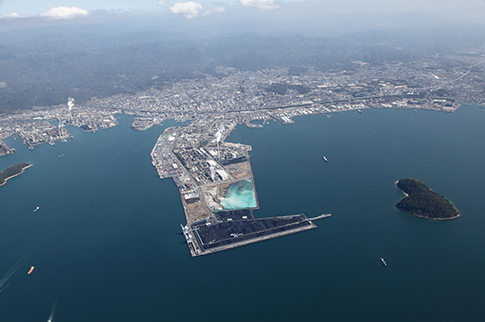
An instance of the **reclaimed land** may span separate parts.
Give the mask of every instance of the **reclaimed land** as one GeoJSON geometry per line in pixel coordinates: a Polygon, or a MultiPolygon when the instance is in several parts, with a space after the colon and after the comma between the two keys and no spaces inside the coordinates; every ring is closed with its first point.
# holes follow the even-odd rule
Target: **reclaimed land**
{"type": "Polygon", "coordinates": [[[312,229],[317,227],[308,217],[303,214],[255,219],[250,209],[245,210],[222,212],[218,213],[223,222],[207,225],[206,220],[192,224],[191,229],[196,245],[193,244],[191,250],[195,249],[195,252],[191,251],[192,256],[204,255],[273,238],[295,233],[301,231],[312,229]]]}
{"type": "Polygon", "coordinates": [[[22,162],[14,165],[0,172],[0,186],[4,185],[5,184],[7,180],[20,174],[24,171],[23,170],[31,166],[30,164],[22,162]]]}
{"type": "Polygon", "coordinates": [[[406,194],[406,197],[404,198],[396,204],[396,208],[407,214],[413,215],[418,217],[436,220],[448,220],[460,217],[460,215],[452,203],[444,197],[433,191],[421,180],[413,178],[408,178],[399,180],[396,185],[401,190],[406,194]]]}

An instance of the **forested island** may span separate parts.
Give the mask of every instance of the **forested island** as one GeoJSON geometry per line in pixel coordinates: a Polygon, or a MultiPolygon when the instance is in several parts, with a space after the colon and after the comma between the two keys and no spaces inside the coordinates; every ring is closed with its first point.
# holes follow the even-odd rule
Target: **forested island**
{"type": "Polygon", "coordinates": [[[0,171],[0,186],[4,185],[9,178],[13,177],[22,173],[24,169],[30,166],[30,164],[22,162],[14,165],[2,171],[0,171]]]}
{"type": "Polygon", "coordinates": [[[419,217],[437,220],[445,220],[458,218],[460,215],[457,210],[449,200],[430,189],[425,183],[418,179],[412,178],[405,178],[407,179],[402,179],[397,182],[397,187],[408,195],[396,204],[396,208],[407,214],[413,215],[419,217]]]}

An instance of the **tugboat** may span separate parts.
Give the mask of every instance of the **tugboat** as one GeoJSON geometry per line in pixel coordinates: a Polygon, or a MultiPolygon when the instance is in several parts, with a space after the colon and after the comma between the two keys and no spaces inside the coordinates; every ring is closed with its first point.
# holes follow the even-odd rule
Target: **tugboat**
{"type": "Polygon", "coordinates": [[[328,162],[328,158],[327,160],[326,156],[323,156],[323,160],[326,162],[328,162]]]}
{"type": "Polygon", "coordinates": [[[384,266],[388,266],[387,265],[386,261],[382,258],[380,258],[381,261],[384,266]]]}

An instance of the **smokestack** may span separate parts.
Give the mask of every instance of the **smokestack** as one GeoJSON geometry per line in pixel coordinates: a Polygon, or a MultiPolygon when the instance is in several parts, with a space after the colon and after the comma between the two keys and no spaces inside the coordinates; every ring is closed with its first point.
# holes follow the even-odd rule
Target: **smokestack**
{"type": "Polygon", "coordinates": [[[74,98],[69,97],[67,105],[68,105],[69,115],[69,119],[71,122],[72,118],[72,107],[74,106],[74,102],[75,102],[74,98]]]}
{"type": "Polygon", "coordinates": [[[220,152],[219,143],[221,139],[222,135],[223,128],[221,124],[219,127],[219,129],[215,135],[215,137],[217,145],[217,159],[219,162],[220,158],[220,152]]]}

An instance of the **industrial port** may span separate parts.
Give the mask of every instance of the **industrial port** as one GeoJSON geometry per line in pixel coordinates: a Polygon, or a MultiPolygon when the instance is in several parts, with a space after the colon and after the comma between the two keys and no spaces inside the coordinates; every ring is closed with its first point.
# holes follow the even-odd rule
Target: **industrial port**
{"type": "Polygon", "coordinates": [[[331,216],[330,214],[326,214],[313,218],[308,218],[305,214],[301,214],[255,219],[251,208],[238,211],[227,211],[216,213],[217,218],[215,222],[210,219],[206,219],[195,222],[190,225],[182,226],[182,230],[192,256],[204,255],[265,240],[287,235],[311,229],[318,228],[312,221],[331,216]]]}
{"type": "Polygon", "coordinates": [[[182,225],[182,231],[192,256],[204,255],[264,240],[299,232],[318,227],[306,215],[300,214],[266,218],[254,218],[253,211],[259,207],[250,160],[251,146],[242,144],[225,142],[225,139],[235,127],[236,123],[229,119],[221,118],[214,123],[195,121],[180,127],[167,128],[159,137],[151,152],[152,162],[161,178],[172,178],[179,191],[186,219],[186,225],[182,225]],[[229,195],[231,191],[236,191],[236,196],[229,195]]]}
{"type": "MultiPolygon", "coordinates": [[[[2,140],[16,134],[30,150],[39,144],[47,143],[53,145],[58,141],[65,142],[72,137],[65,127],[78,127],[84,131],[93,131],[110,128],[118,124],[115,115],[121,113],[135,116],[131,126],[134,131],[144,131],[169,119],[182,122],[181,126],[167,128],[159,137],[151,152],[152,163],[161,178],[172,178],[179,191],[186,219],[184,234],[193,256],[205,254],[316,227],[309,218],[302,214],[255,220],[251,210],[260,209],[250,161],[251,146],[239,143],[226,142],[226,139],[239,123],[251,128],[262,127],[271,121],[289,124],[298,116],[321,114],[330,119],[335,112],[352,111],[361,114],[367,108],[404,108],[454,112],[464,102],[483,104],[483,88],[482,73],[470,78],[458,70],[447,71],[440,69],[436,61],[418,61],[410,64],[386,64],[386,68],[378,68],[364,64],[351,73],[337,73],[311,69],[298,76],[283,68],[249,71],[229,70],[220,75],[208,75],[204,78],[170,82],[169,86],[131,94],[123,94],[102,98],[93,97],[82,105],[69,98],[67,104],[47,107],[37,107],[21,113],[0,116],[0,156],[16,152],[2,140]],[[226,217],[228,211],[247,210],[246,218],[226,217]],[[241,188],[245,195],[241,198],[230,192],[241,188]]],[[[461,59],[475,65],[482,63],[465,55],[461,59]]],[[[330,161],[323,155],[324,162],[330,161]]]]}

